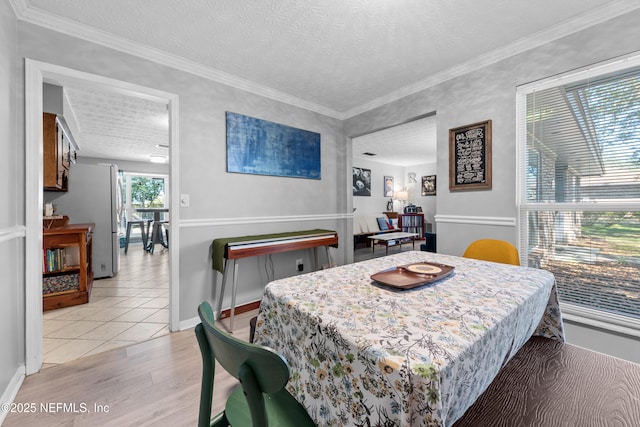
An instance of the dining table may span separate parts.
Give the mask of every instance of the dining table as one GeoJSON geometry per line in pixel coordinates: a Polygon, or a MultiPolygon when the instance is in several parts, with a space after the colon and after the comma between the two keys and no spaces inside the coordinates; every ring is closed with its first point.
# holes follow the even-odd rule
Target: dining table
{"type": "Polygon", "coordinates": [[[150,237],[145,250],[153,254],[155,245],[156,243],[160,243],[164,247],[168,249],[168,241],[165,241],[162,232],[162,214],[169,212],[169,208],[163,207],[151,207],[147,208],[136,208],[136,212],[141,213],[153,213],[154,218],[151,224],[152,230],[147,229],[147,235],[150,237]]]}
{"type": "Polygon", "coordinates": [[[554,275],[545,270],[490,262],[422,251],[408,251],[396,254],[273,281],[266,286],[257,318],[254,342],[274,349],[288,361],[291,375],[286,389],[304,406],[318,426],[451,426],[475,401],[490,384],[500,370],[533,335],[564,341],[564,331],[554,275]],[[445,277],[422,275],[424,283],[404,288],[389,280],[374,280],[389,274],[407,270],[414,266],[437,266],[448,273],[445,277]]]}

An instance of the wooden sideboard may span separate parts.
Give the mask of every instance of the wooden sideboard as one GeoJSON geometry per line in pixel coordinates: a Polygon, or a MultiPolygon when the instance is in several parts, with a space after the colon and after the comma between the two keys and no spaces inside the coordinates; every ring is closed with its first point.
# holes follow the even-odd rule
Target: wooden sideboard
{"type": "Polygon", "coordinates": [[[75,305],[88,303],[93,281],[92,262],[92,232],[95,224],[71,224],[60,227],[48,229],[43,229],[43,311],[75,305]]]}

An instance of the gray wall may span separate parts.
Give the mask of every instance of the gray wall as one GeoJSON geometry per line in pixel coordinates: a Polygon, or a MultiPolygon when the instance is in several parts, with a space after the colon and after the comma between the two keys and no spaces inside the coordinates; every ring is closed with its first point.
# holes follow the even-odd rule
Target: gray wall
{"type": "MultiPolygon", "coordinates": [[[[408,187],[408,173],[412,172],[416,174],[417,183],[410,187],[414,194],[413,203],[417,206],[422,207],[425,217],[425,221],[434,225],[434,218],[436,211],[436,198],[432,196],[421,196],[421,176],[434,175],[437,173],[437,165],[433,163],[429,164],[423,164],[406,167],[386,164],[365,159],[355,159],[352,166],[370,169],[372,176],[372,196],[353,196],[353,208],[355,208],[354,217],[361,215],[364,216],[380,215],[386,208],[389,198],[383,196],[383,184],[384,176],[390,176],[394,177],[394,185],[397,187],[408,187]]],[[[402,203],[398,201],[394,201],[394,212],[402,212],[402,203]]]]}
{"type": "MultiPolygon", "coordinates": [[[[175,249],[180,251],[179,275],[180,297],[180,321],[195,318],[197,306],[202,300],[213,300],[213,285],[221,278],[210,269],[209,246],[213,238],[313,228],[328,228],[337,230],[344,242],[345,219],[346,177],[342,171],[345,167],[345,147],[343,143],[342,123],[338,120],[226,86],[200,77],[20,21],[18,28],[20,56],[121,80],[173,93],[179,95],[180,169],[180,193],[190,193],[190,207],[180,210],[180,247],[175,249]],[[225,111],[231,111],[320,133],[322,148],[322,180],[311,180],[226,173],[225,111]]],[[[253,269],[240,267],[238,303],[260,300],[266,276],[253,269]]],[[[295,254],[274,255],[276,278],[292,274],[295,269],[295,254]]],[[[334,261],[345,263],[345,249],[343,244],[333,252],[334,261]]],[[[22,119],[24,106],[19,104],[17,109],[22,119]]]]}
{"type": "Polygon", "coordinates": [[[16,48],[18,44],[16,18],[9,2],[0,2],[0,150],[3,154],[0,158],[0,201],[0,271],[2,271],[2,296],[0,300],[0,369],[0,390],[7,394],[7,387],[14,387],[23,370],[25,356],[24,351],[24,287],[24,200],[23,196],[24,182],[24,144],[18,141],[16,130],[22,123],[18,116],[16,80],[18,76],[17,62],[19,61],[16,48]]]}
{"type": "MultiPolygon", "coordinates": [[[[180,192],[191,194],[191,207],[180,211],[180,316],[182,320],[195,317],[197,304],[203,300],[211,300],[214,275],[209,267],[208,248],[212,238],[284,230],[323,227],[340,231],[341,246],[332,253],[339,263],[352,259],[351,244],[351,149],[348,137],[365,133],[435,111],[438,122],[438,185],[437,208],[439,215],[471,215],[497,217],[515,217],[515,89],[517,85],[543,78],[640,49],[640,11],[636,11],[436,86],[350,119],[344,122],[245,92],[98,45],[25,23],[17,23],[8,2],[0,2],[0,142],[4,154],[0,162],[1,195],[4,203],[0,204],[0,267],[4,267],[4,289],[0,304],[0,386],[5,391],[24,361],[24,197],[24,57],[30,58],[143,85],[178,94],[180,98],[180,192]],[[228,110],[322,133],[322,180],[318,181],[232,174],[225,173],[225,136],[224,113],[228,110]],[[448,129],[486,119],[493,119],[493,190],[452,194],[448,192],[448,129]]],[[[515,241],[515,228],[437,223],[440,252],[460,254],[469,241],[482,236],[494,236],[515,241]]],[[[260,299],[262,283],[270,278],[257,261],[246,261],[254,266],[254,274],[242,273],[238,302],[260,299]]],[[[274,256],[276,278],[293,273],[296,255],[274,256]]]]}
{"type": "MultiPolygon", "coordinates": [[[[623,16],[514,56],[346,120],[344,128],[346,137],[368,133],[375,129],[393,125],[430,112],[436,112],[437,124],[437,177],[437,216],[467,216],[467,223],[437,221],[437,252],[460,256],[471,241],[487,237],[517,242],[517,230],[515,226],[502,225],[483,225],[475,222],[483,218],[516,218],[516,86],[528,83],[640,50],[640,11],[636,10],[623,16]],[[493,187],[490,191],[453,192],[448,191],[448,129],[489,119],[492,119],[493,187]]],[[[568,342],[624,358],[633,353],[640,354],[640,342],[639,338],[610,334],[573,322],[568,325],[568,342]]]]}
{"type": "MultiPolygon", "coordinates": [[[[435,112],[437,120],[438,186],[437,199],[437,215],[444,216],[454,215],[459,216],[516,218],[516,86],[640,50],[640,10],[631,13],[501,61],[359,115],[345,121],[345,133],[347,137],[367,133],[375,129],[393,125],[430,112],[435,112]],[[472,191],[451,193],[448,189],[448,129],[492,119],[493,142],[493,189],[486,191],[472,191]]],[[[439,252],[460,255],[471,241],[485,237],[504,239],[516,243],[516,226],[490,226],[474,224],[472,219],[469,224],[437,223],[439,252]]]]}
{"type": "MultiPolygon", "coordinates": [[[[371,170],[371,196],[353,196],[353,208],[357,208],[353,216],[380,216],[385,210],[390,197],[384,197],[383,188],[383,181],[385,176],[393,176],[395,186],[404,186],[405,167],[387,164],[364,159],[354,159],[352,166],[371,170]]],[[[400,207],[399,202],[394,202],[394,210],[397,211],[400,207]]],[[[350,185],[353,181],[351,176],[350,185]]]]}

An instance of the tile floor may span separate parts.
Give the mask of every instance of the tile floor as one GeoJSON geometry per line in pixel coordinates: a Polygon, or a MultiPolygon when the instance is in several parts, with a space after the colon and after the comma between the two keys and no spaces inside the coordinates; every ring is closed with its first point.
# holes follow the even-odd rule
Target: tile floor
{"type": "Polygon", "coordinates": [[[51,366],[110,349],[131,344],[169,333],[168,325],[169,283],[169,252],[158,245],[153,255],[143,251],[141,243],[130,243],[127,256],[121,248],[121,269],[116,277],[94,280],[89,303],[81,305],[43,312],[43,368],[51,366]]]}
{"type": "MultiPolygon", "coordinates": [[[[116,277],[112,278],[94,280],[92,291],[89,303],[45,312],[43,316],[43,368],[51,366],[118,347],[129,345],[163,335],[168,334],[169,272],[169,252],[158,245],[153,255],[143,251],[141,243],[131,243],[126,256],[121,248],[121,270],[116,277]]],[[[385,255],[383,250],[379,249],[373,254],[370,248],[355,250],[355,262],[385,255]]],[[[410,246],[404,246],[402,250],[410,250],[410,246]]]]}

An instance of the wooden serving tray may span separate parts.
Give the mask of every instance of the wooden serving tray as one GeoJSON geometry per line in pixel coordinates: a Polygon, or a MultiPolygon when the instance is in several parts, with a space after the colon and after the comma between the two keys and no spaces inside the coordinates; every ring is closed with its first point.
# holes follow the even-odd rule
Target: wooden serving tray
{"type": "Polygon", "coordinates": [[[453,272],[454,267],[438,263],[420,262],[396,267],[379,272],[372,275],[371,279],[381,284],[400,289],[410,289],[437,281],[446,277],[453,272]]]}

